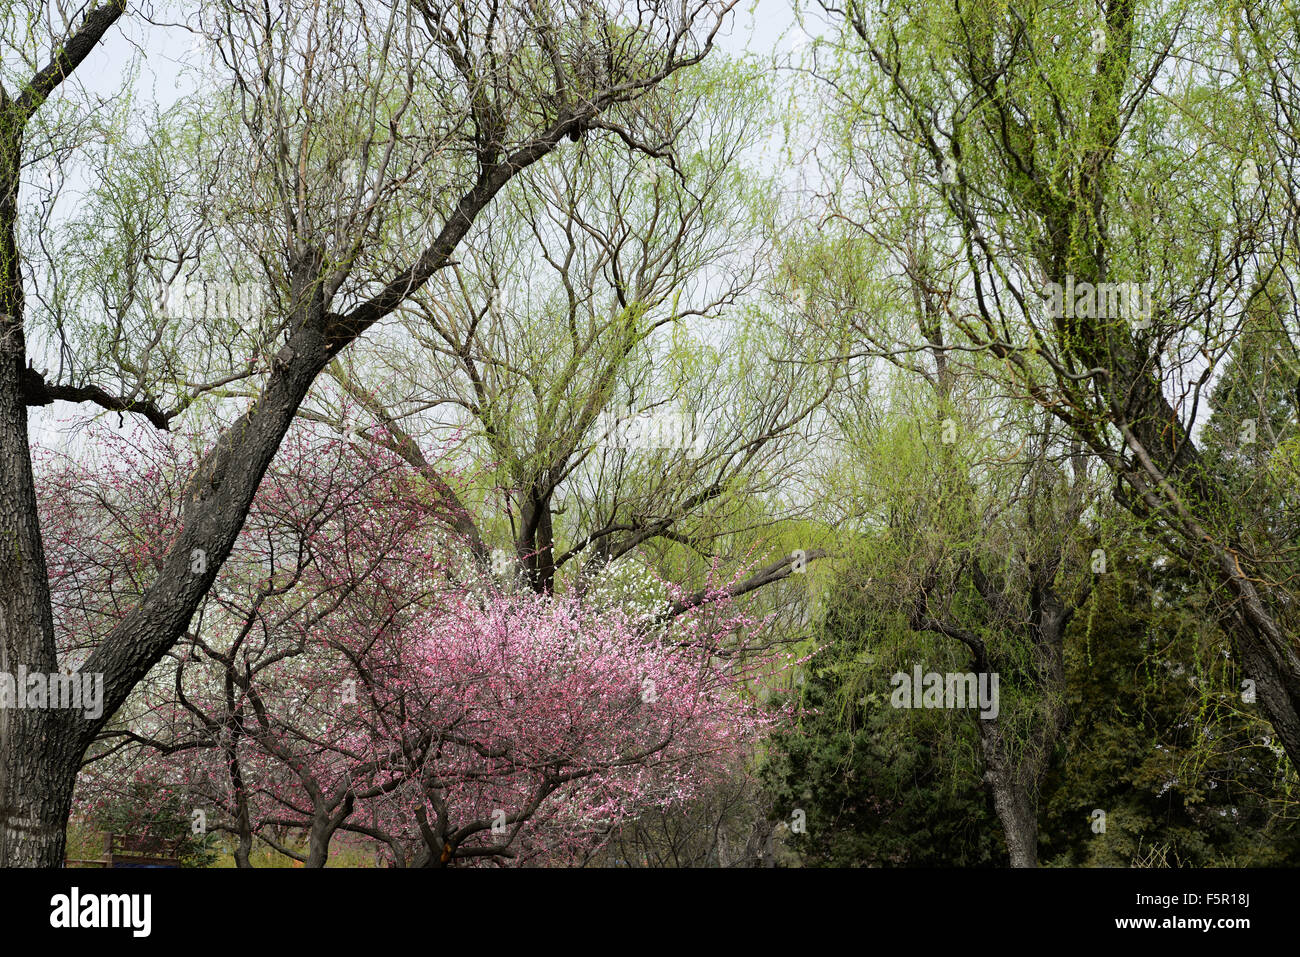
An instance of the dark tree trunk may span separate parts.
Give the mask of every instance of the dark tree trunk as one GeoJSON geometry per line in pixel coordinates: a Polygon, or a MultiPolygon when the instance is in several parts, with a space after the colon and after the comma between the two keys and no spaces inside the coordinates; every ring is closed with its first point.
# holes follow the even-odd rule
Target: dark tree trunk
{"type": "Polygon", "coordinates": [[[328,815],[317,815],[313,822],[309,832],[309,843],[308,854],[305,866],[309,868],[323,868],[328,860],[330,843],[335,829],[329,825],[328,815]]]}
{"type": "MultiPolygon", "coordinates": [[[[23,383],[26,359],[21,278],[16,241],[16,200],[22,131],[14,125],[12,104],[7,99],[0,103],[0,420],[0,670],[13,677],[21,666],[33,673],[53,674],[59,671],[44,551],[38,519],[23,383]]],[[[65,832],[80,751],[74,744],[73,712],[46,709],[0,708],[0,865],[62,867],[65,844],[65,832]]]]}
{"type": "Polygon", "coordinates": [[[50,711],[0,709],[0,788],[3,829],[0,833],[0,860],[5,866],[59,868],[64,865],[67,825],[79,763],[80,751],[76,750],[72,734],[59,727],[50,711]]]}
{"type": "Polygon", "coordinates": [[[543,489],[544,477],[534,479],[534,485],[523,493],[520,511],[520,531],[516,547],[517,556],[525,570],[529,587],[539,594],[550,594],[554,589],[555,561],[550,492],[543,489]]]}
{"type": "Polygon", "coordinates": [[[236,746],[240,732],[236,727],[231,733],[233,738],[225,751],[228,771],[235,802],[235,810],[237,841],[233,854],[236,867],[242,869],[252,868],[251,855],[253,840],[246,788],[243,778],[242,768],[239,762],[236,746]]]}
{"type": "Polygon", "coordinates": [[[1072,612],[1050,584],[1059,563],[1055,561],[1031,565],[1031,619],[1027,637],[1032,645],[1032,678],[1040,701],[1027,741],[1009,741],[1003,733],[999,718],[977,718],[980,742],[985,765],[984,779],[988,785],[996,814],[1002,826],[1012,867],[1037,867],[1037,821],[1039,796],[1057,744],[1066,728],[1064,650],[1064,637],[1072,612]]]}
{"type": "Polygon", "coordinates": [[[1023,774],[1000,731],[997,719],[981,720],[979,724],[981,748],[985,764],[984,778],[989,787],[995,812],[1002,827],[1012,867],[1037,867],[1037,799],[1030,786],[1023,779],[1023,774]]]}

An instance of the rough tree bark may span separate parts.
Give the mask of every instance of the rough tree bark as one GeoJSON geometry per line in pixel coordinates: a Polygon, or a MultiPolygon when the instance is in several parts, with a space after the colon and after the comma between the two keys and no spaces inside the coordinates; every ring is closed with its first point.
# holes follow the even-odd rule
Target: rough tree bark
{"type": "MultiPolygon", "coordinates": [[[[27,423],[27,400],[29,396],[21,264],[17,240],[18,194],[25,126],[41,104],[93,49],[124,11],[125,0],[112,0],[89,11],[77,29],[15,98],[0,89],[0,276],[0,670],[14,675],[19,667],[47,675],[59,672],[44,551],[38,519],[27,423]]],[[[72,800],[72,781],[80,756],[80,713],[66,710],[0,708],[0,865],[57,867],[63,864],[65,826],[72,800]]]]}

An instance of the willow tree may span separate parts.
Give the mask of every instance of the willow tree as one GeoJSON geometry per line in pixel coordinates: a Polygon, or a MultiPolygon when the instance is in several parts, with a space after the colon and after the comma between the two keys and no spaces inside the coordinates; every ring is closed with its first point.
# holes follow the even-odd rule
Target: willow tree
{"type": "Polygon", "coordinates": [[[793,575],[796,549],[809,561],[819,553],[810,542],[787,548],[778,525],[796,511],[781,495],[816,429],[813,415],[841,374],[838,364],[812,361],[829,345],[805,339],[785,304],[769,290],[771,184],[743,162],[773,118],[763,76],[747,64],[717,61],[660,89],[692,123],[657,155],[629,154],[617,142],[585,141],[544,167],[524,171],[471,230],[459,261],[409,301],[402,323],[329,369],[340,395],[316,394],[302,414],[364,432],[339,414],[338,397],[359,404],[393,447],[441,489],[449,483],[432,467],[430,450],[452,435],[463,447],[459,457],[470,479],[459,492],[458,530],[479,562],[540,592],[589,588],[599,575],[658,556],[662,574],[703,578],[713,559],[762,566],[731,587],[746,591],[793,575]]]}
{"type": "MultiPolygon", "coordinates": [[[[1258,701],[1293,761],[1300,761],[1300,648],[1297,644],[1296,540],[1250,523],[1249,505],[1234,498],[1208,461],[1196,432],[1207,395],[1238,337],[1267,300],[1294,358],[1297,327],[1295,297],[1268,294],[1295,279],[1295,138],[1286,127],[1293,83],[1296,9],[1180,0],[1108,0],[1084,15],[1072,2],[903,4],[889,0],[820,0],[818,5],[841,28],[819,67],[841,92],[863,151],[894,158],[884,183],[943,212],[933,231],[935,245],[958,250],[965,270],[947,307],[957,336],[945,349],[982,351],[1000,363],[1004,381],[1048,410],[1107,465],[1115,495],[1163,546],[1216,586],[1246,672],[1258,685],[1258,701]]],[[[906,203],[890,215],[911,216],[906,203]]]]}
{"type": "Polygon", "coordinates": [[[855,244],[850,238],[835,258],[850,276],[877,276],[864,284],[902,288],[902,295],[872,295],[872,307],[842,288],[835,301],[840,314],[853,317],[850,328],[869,340],[911,313],[930,339],[927,349],[906,355],[873,356],[869,346],[858,358],[873,360],[872,394],[851,393],[831,408],[860,412],[841,416],[843,458],[827,484],[839,491],[839,526],[852,536],[844,548],[854,561],[840,585],[858,608],[858,673],[845,687],[847,714],[899,704],[885,688],[887,661],[911,683],[914,671],[974,673],[993,693],[953,719],[973,721],[977,754],[973,756],[1003,833],[1012,866],[1037,866],[1040,796],[1070,719],[1066,699],[1066,631],[1091,591],[1094,571],[1106,569],[1093,548],[1098,536],[1095,469],[1083,449],[1046,414],[1021,398],[1003,396],[987,374],[982,356],[950,356],[940,346],[948,332],[938,310],[927,310],[925,302],[946,284],[930,269],[925,290],[914,297],[906,276],[892,280],[878,269],[861,270],[862,259],[844,252],[855,244]]]}

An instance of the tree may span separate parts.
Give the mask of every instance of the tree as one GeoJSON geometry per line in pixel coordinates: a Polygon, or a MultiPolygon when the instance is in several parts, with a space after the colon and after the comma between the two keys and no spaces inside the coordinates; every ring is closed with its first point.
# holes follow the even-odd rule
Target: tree
{"type": "MultiPolygon", "coordinates": [[[[1049,866],[1273,866],[1295,862],[1298,831],[1294,801],[1296,779],[1229,651],[1230,637],[1213,618],[1214,601],[1167,554],[1155,568],[1140,525],[1121,516],[1107,526],[1108,565],[1065,634],[1062,703],[1072,717],[1054,750],[1038,803],[1037,834],[1042,860],[1049,866]]],[[[791,834],[788,843],[806,866],[989,866],[1005,859],[973,722],[953,721],[947,712],[894,710],[886,706],[888,676],[921,658],[939,668],[965,666],[951,641],[897,627],[866,644],[862,637],[882,628],[873,588],[877,568],[850,567],[835,579],[818,636],[824,649],[812,661],[798,695],[802,705],[798,723],[775,729],[764,774],[778,818],[789,828],[794,810],[802,811],[804,828],[791,834]]]]}
{"type": "MultiPolygon", "coordinates": [[[[769,202],[768,184],[742,166],[739,157],[755,140],[767,115],[763,78],[750,67],[725,61],[673,79],[670,95],[694,118],[663,157],[630,156],[610,143],[584,142],[549,165],[522,173],[474,228],[461,261],[412,300],[403,326],[390,341],[377,340],[329,369],[348,396],[394,439],[393,449],[431,476],[424,447],[454,434],[468,484],[454,493],[465,509],[460,532],[486,569],[494,550],[538,592],[580,588],[607,563],[646,555],[674,580],[701,574],[716,553],[739,562],[753,544],[771,554],[777,546],[768,530],[793,512],[778,496],[794,471],[800,445],[816,433],[812,417],[837,377],[838,368],[803,364],[807,347],[762,289],[762,271],[770,246],[758,207],[769,202]]],[[[303,414],[344,427],[342,417],[316,398],[303,414]]]]}
{"type": "MultiPolygon", "coordinates": [[[[259,483],[317,375],[351,344],[389,316],[449,263],[476,218],[512,178],[568,141],[605,131],[638,148],[648,119],[637,107],[664,79],[703,60],[732,2],[640,3],[620,13],[589,1],[443,6],[431,3],[366,12],[347,4],[271,7],[230,2],[210,8],[203,24],[222,61],[215,159],[225,171],[223,202],[204,195],[185,213],[198,222],[172,266],[204,264],[203,251],[223,250],[264,281],[265,314],[244,318],[251,354],[230,355],[223,375],[201,354],[204,377],[140,375],[143,369],[184,369],[188,343],[178,327],[140,294],[158,276],[150,245],[128,231],[117,235],[123,266],[106,322],[83,316],[80,325],[60,326],[59,315],[26,316],[18,239],[18,183],[24,130],[36,112],[121,16],[125,5],[111,2],[91,10],[70,36],[54,40],[50,63],[1,103],[0,230],[7,268],[0,293],[0,464],[0,515],[11,540],[0,559],[0,624],[6,663],[53,675],[59,668],[27,434],[27,406],[60,397],[43,378],[28,374],[27,323],[50,322],[55,338],[69,336],[84,368],[115,357],[115,377],[136,380],[122,396],[105,389],[68,394],[169,424],[191,401],[228,377],[254,377],[256,397],[213,434],[192,475],[170,548],[138,602],[124,610],[81,668],[103,678],[105,714],[110,715],[183,633],[237,539],[259,483]],[[395,243],[403,222],[398,210],[418,210],[429,228],[422,238],[395,243]],[[255,158],[237,176],[229,164],[255,158]],[[163,342],[176,343],[175,356],[163,357],[163,342]]],[[[79,760],[108,717],[84,721],[63,710],[0,711],[0,864],[58,866],[79,760]]],[[[194,144],[199,153],[215,144],[206,137],[194,144]]]]}
{"type": "MultiPolygon", "coordinates": [[[[1244,540],[1241,506],[1216,482],[1194,430],[1203,395],[1252,312],[1277,278],[1293,283],[1295,212],[1288,183],[1275,184],[1266,171],[1292,165],[1294,139],[1271,132],[1290,73],[1289,11],[1190,2],[1110,3],[1091,21],[1070,5],[1036,4],[1022,11],[989,3],[912,5],[854,2],[821,4],[844,28],[835,77],[860,77],[865,106],[853,112],[861,131],[879,131],[881,148],[889,150],[895,179],[913,183],[916,204],[943,212],[934,241],[957,246],[965,267],[952,313],[961,339],[946,348],[984,352],[1002,363],[1003,380],[1053,414],[1108,467],[1119,500],[1208,582],[1218,582],[1235,622],[1236,652],[1259,687],[1260,702],[1293,761],[1300,761],[1300,650],[1295,641],[1294,542],[1244,540]],[[1260,73],[1225,84],[1209,78],[1218,59],[1250,61],[1260,73]]],[[[1284,329],[1295,329],[1294,304],[1270,297],[1285,310],[1284,329]]]]}
{"type": "Polygon", "coordinates": [[[1005,858],[997,839],[1001,829],[985,788],[976,724],[945,713],[888,708],[888,676],[901,670],[910,671],[914,659],[964,668],[963,654],[949,640],[904,628],[882,635],[879,608],[870,600],[874,578],[860,565],[846,568],[832,583],[817,637],[821,649],[805,668],[806,680],[788,693],[798,702],[798,722],[775,730],[762,776],[778,824],[788,832],[787,845],[805,866],[849,867],[930,866],[990,867],[1005,858]]]}
{"type": "MultiPolygon", "coordinates": [[[[763,722],[743,686],[761,659],[735,668],[718,655],[743,655],[750,623],[716,588],[709,602],[663,624],[660,615],[590,607],[574,598],[506,590],[456,565],[440,497],[401,459],[375,442],[339,440],[329,428],[300,426],[291,431],[259,491],[242,532],[194,626],[93,751],[80,793],[89,814],[142,778],[155,784],[148,806],[160,814],[181,799],[238,838],[237,863],[247,867],[254,838],[314,867],[325,866],[334,835],[348,831],[383,843],[398,866],[441,866],[460,861],[567,859],[597,843],[627,815],[682,803],[748,748],[763,722]],[[305,853],[285,845],[285,829],[307,834],[305,853]]],[[[170,527],[179,499],[167,480],[189,473],[184,457],[156,443],[133,455],[125,449],[114,467],[91,471],[72,462],[42,473],[48,527],[68,553],[50,552],[61,625],[85,619],[91,632],[103,602],[129,602],[164,549],[140,529],[170,527]],[[84,531],[104,512],[92,549],[84,531]]]]}
{"type": "Polygon", "coordinates": [[[1213,599],[1199,588],[1196,578],[1167,557],[1154,568],[1137,523],[1120,524],[1108,546],[1109,567],[1072,625],[1067,641],[1067,698],[1074,717],[1046,787],[1041,821],[1044,859],[1053,866],[1276,866],[1295,862],[1300,834],[1294,808],[1295,772],[1272,734],[1231,650],[1231,637],[1215,618],[1213,599]]]}
{"type": "MultiPolygon", "coordinates": [[[[833,353],[846,356],[864,387],[840,390],[828,405],[841,431],[840,452],[824,494],[834,501],[831,522],[845,531],[844,554],[871,574],[862,603],[876,607],[877,616],[857,639],[869,650],[902,626],[956,643],[970,663],[956,670],[997,682],[1003,706],[974,721],[987,783],[1013,866],[1036,866],[1038,806],[1044,780],[1066,726],[1064,648],[1066,630],[1091,588],[1089,556],[1094,535],[1096,484],[1084,449],[1033,404],[1006,394],[996,381],[997,368],[978,353],[953,352],[951,304],[958,294],[962,264],[932,241],[924,211],[909,219],[861,217],[829,200],[836,222],[803,247],[795,281],[803,286],[818,335],[834,343],[833,353]],[[911,336],[907,347],[894,347],[897,336],[911,336]]],[[[885,173],[866,158],[853,160],[853,167],[878,178],[885,173]]],[[[855,127],[848,123],[839,135],[852,137],[855,127]]]]}

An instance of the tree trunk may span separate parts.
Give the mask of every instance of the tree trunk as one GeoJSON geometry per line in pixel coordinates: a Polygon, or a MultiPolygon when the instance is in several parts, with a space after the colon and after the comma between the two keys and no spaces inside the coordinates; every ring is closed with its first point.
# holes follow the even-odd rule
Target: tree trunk
{"type": "Polygon", "coordinates": [[[1256,698],[1295,768],[1300,768],[1300,664],[1294,642],[1288,642],[1268,617],[1262,628],[1242,612],[1233,631],[1234,641],[1245,674],[1256,682],[1256,698]]]}
{"type": "Polygon", "coordinates": [[[73,745],[73,736],[67,729],[58,727],[58,714],[47,710],[24,710],[0,709],[0,863],[8,867],[62,868],[65,860],[66,831],[79,765],[79,753],[73,745]]]}
{"type": "Polygon", "coordinates": [[[238,841],[233,853],[236,867],[242,869],[252,868],[251,855],[253,841],[246,789],[236,749],[236,743],[240,733],[237,724],[231,731],[232,739],[225,749],[225,755],[236,806],[235,816],[238,841]]]}
{"type": "MultiPolygon", "coordinates": [[[[184,498],[180,529],[155,578],[135,606],[125,612],[83,666],[84,672],[102,675],[104,713],[99,719],[83,720],[79,714],[50,710],[0,709],[0,866],[62,864],[66,825],[81,755],[138,683],[180,638],[233,546],[263,476],[317,374],[346,347],[423,286],[448,261],[480,213],[513,176],[553,151],[565,133],[595,116],[599,109],[589,103],[582,113],[544,131],[524,147],[483,167],[432,245],[376,295],[344,315],[328,313],[325,299],[328,274],[323,251],[304,240],[287,249],[290,299],[284,344],[272,359],[265,386],[248,410],[223,432],[195,472],[184,498]],[[191,571],[195,551],[207,558],[204,572],[191,571]]],[[[23,126],[47,95],[83,60],[125,9],[122,0],[113,0],[89,11],[76,35],[63,45],[59,70],[41,72],[19,100],[9,100],[0,88],[0,632],[1,668],[53,674],[58,670],[48,581],[40,533],[27,426],[21,268],[16,240],[17,200],[23,126]]]]}
{"type": "MultiPolygon", "coordinates": [[[[1051,584],[1059,563],[1055,560],[1030,566],[1030,598],[1032,615],[1027,637],[1033,646],[1033,681],[1041,699],[1029,739],[1019,744],[1007,741],[998,718],[976,718],[985,768],[984,778],[989,786],[996,814],[1002,826],[1012,867],[1037,867],[1037,824],[1038,798],[1056,745],[1066,728],[1067,716],[1062,703],[1065,683],[1064,658],[1064,634],[1080,598],[1069,608],[1051,584]]],[[[980,671],[991,667],[982,657],[975,664],[980,671]]],[[[981,591],[988,593],[987,580],[981,580],[981,591]]]]}
{"type": "Polygon", "coordinates": [[[1023,771],[1009,752],[997,718],[978,720],[980,741],[985,763],[984,778],[990,788],[995,812],[1002,826],[1012,867],[1038,867],[1036,798],[1025,785],[1023,771]]]}
{"type": "Polygon", "coordinates": [[[323,868],[328,860],[330,843],[335,829],[327,814],[318,814],[309,832],[309,845],[307,861],[304,865],[308,868],[323,868]]]}
{"type": "MultiPolygon", "coordinates": [[[[59,672],[46,566],[39,526],[23,382],[26,358],[21,280],[16,241],[16,198],[21,136],[6,123],[0,139],[0,503],[0,669],[15,681],[20,667],[46,676],[59,672]]],[[[76,756],[68,757],[74,722],[80,713],[44,708],[0,707],[0,865],[61,867],[63,863],[67,817],[75,784],[76,756]]],[[[10,104],[3,102],[0,109],[7,119],[10,104]]],[[[16,688],[20,705],[26,689],[16,688]]]]}
{"type": "Polygon", "coordinates": [[[250,832],[241,829],[238,841],[233,853],[236,868],[243,869],[252,869],[251,856],[252,842],[250,832]]]}

